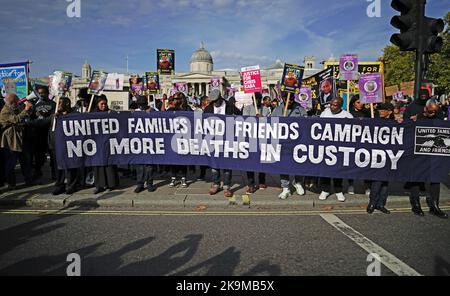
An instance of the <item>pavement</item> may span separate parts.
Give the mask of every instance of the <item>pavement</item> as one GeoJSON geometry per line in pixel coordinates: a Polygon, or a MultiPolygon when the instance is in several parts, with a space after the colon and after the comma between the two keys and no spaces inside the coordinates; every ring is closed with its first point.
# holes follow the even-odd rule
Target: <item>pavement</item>
{"type": "MultiPolygon", "coordinates": [[[[246,179],[245,174],[238,172],[233,172],[232,189],[235,194],[233,199],[226,199],[221,191],[215,197],[208,194],[211,183],[207,181],[188,181],[189,188],[169,188],[168,183],[169,177],[164,178],[158,177],[154,184],[159,188],[153,194],[146,191],[139,194],[134,193],[135,185],[133,179],[126,177],[120,177],[121,187],[117,190],[96,195],[92,194],[93,188],[83,189],[72,195],[66,195],[52,196],[53,184],[49,177],[49,172],[45,170],[43,178],[36,180],[37,185],[29,187],[19,184],[16,190],[6,192],[6,187],[0,188],[0,207],[17,207],[26,206],[36,208],[61,208],[77,206],[115,208],[150,208],[195,209],[204,210],[214,208],[230,209],[231,208],[244,209],[248,208],[266,210],[270,209],[299,210],[311,210],[364,209],[367,205],[368,199],[364,192],[364,183],[356,181],[355,190],[357,194],[353,195],[346,194],[347,201],[343,203],[338,201],[334,195],[330,196],[327,201],[319,201],[317,193],[307,191],[306,195],[300,196],[295,194],[287,200],[281,200],[277,198],[281,192],[279,176],[275,175],[267,175],[267,182],[268,188],[264,190],[259,190],[254,194],[249,196],[249,203],[246,199],[246,179]]],[[[390,193],[388,203],[388,207],[395,209],[409,207],[408,193],[404,191],[402,184],[393,182],[390,186],[390,193]]],[[[448,183],[441,186],[441,203],[443,207],[450,206],[450,177],[448,183]]],[[[190,175],[187,180],[195,180],[195,175],[190,175]]],[[[20,180],[20,174],[18,170],[17,175],[20,180]]],[[[344,181],[344,190],[346,186],[344,181]]]]}

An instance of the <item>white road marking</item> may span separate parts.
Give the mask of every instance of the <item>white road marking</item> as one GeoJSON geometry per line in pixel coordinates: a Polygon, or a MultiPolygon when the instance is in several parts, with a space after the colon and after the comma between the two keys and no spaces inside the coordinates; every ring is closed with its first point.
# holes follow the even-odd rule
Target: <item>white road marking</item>
{"type": "Polygon", "coordinates": [[[354,242],[359,246],[370,254],[375,253],[379,255],[381,259],[381,263],[389,269],[396,274],[400,276],[422,276],[412,268],[378,245],[345,223],[343,221],[333,214],[321,214],[320,216],[328,223],[338,230],[354,242]]]}

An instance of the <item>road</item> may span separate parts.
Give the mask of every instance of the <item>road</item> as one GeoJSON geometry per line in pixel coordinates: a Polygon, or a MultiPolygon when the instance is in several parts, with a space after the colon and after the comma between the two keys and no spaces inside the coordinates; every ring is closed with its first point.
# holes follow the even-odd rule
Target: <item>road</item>
{"type": "Polygon", "coordinates": [[[225,212],[166,212],[93,209],[76,209],[67,212],[24,209],[0,210],[0,275],[66,275],[67,254],[78,253],[81,259],[81,275],[295,275],[352,275],[367,276],[367,256],[373,251],[381,252],[382,258],[381,275],[391,276],[404,274],[429,275],[450,275],[450,221],[437,219],[429,215],[419,218],[406,211],[399,211],[388,216],[379,214],[369,216],[360,211],[346,213],[280,212],[243,211],[225,212]]]}

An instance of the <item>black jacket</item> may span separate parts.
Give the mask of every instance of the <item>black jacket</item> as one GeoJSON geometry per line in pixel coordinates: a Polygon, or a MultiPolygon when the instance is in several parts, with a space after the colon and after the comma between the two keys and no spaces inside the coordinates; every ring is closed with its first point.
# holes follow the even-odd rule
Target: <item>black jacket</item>
{"type": "MultiPolygon", "coordinates": [[[[235,105],[225,101],[226,105],[225,112],[226,115],[242,115],[242,113],[235,105]]],[[[204,113],[213,114],[214,114],[214,102],[212,102],[205,108],[204,113]]]]}
{"type": "Polygon", "coordinates": [[[405,121],[409,121],[411,117],[415,116],[421,113],[423,113],[426,103],[426,101],[425,100],[417,99],[411,103],[407,108],[403,116],[403,117],[405,121]]]}

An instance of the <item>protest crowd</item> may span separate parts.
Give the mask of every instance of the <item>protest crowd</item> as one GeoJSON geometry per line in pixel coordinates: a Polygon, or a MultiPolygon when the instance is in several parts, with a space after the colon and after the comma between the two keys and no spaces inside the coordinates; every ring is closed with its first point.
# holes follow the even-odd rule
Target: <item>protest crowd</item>
{"type": "MultiPolygon", "coordinates": [[[[158,174],[170,179],[169,187],[188,187],[188,172],[196,173],[196,166],[164,165],[135,165],[124,168],[113,166],[58,170],[56,163],[53,124],[54,118],[63,117],[74,112],[81,113],[86,112],[90,97],[85,89],[80,90],[78,103],[73,107],[69,98],[61,97],[58,102],[53,101],[46,86],[39,86],[35,89],[40,98],[33,104],[29,100],[19,106],[19,98],[14,94],[8,94],[1,103],[0,123],[2,127],[1,146],[2,150],[1,157],[2,172],[0,185],[7,183],[9,190],[14,190],[16,185],[15,167],[18,160],[27,187],[43,176],[42,167],[48,163],[51,167],[52,179],[56,181],[53,195],[72,194],[84,187],[95,187],[93,193],[97,194],[107,190],[113,190],[119,187],[119,174],[136,179],[136,193],[157,191],[152,181],[158,174]],[[54,112],[57,104],[59,109],[54,112]]],[[[257,109],[253,106],[246,106],[241,110],[234,105],[232,96],[226,101],[218,90],[212,90],[209,96],[204,96],[193,101],[188,98],[184,93],[178,92],[171,96],[163,96],[163,100],[156,100],[151,108],[145,95],[132,98],[129,112],[165,112],[186,111],[216,114],[267,117],[282,117],[286,108],[286,93],[281,94],[282,99],[274,104],[274,100],[259,93],[255,94],[257,109]]],[[[449,109],[431,97],[426,90],[422,90],[419,98],[401,106],[387,102],[376,105],[376,119],[401,122],[411,120],[443,120],[446,116],[445,112],[449,109]],[[403,112],[398,111],[403,108],[403,112]]],[[[358,118],[371,118],[370,111],[359,99],[359,95],[351,97],[349,113],[343,107],[343,100],[339,97],[332,98],[326,105],[314,104],[313,108],[307,110],[293,100],[288,101],[287,117],[358,118]]],[[[290,175],[281,175],[281,199],[287,199],[293,192],[301,196],[305,194],[305,190],[320,190],[319,200],[326,200],[334,189],[337,199],[343,203],[346,199],[342,187],[343,180],[339,178],[321,178],[294,176],[291,189],[290,175]]],[[[224,196],[228,198],[233,196],[231,180],[233,171],[229,170],[222,170],[200,166],[196,181],[205,180],[209,171],[212,184],[209,194],[214,196],[223,190],[224,196]]],[[[364,181],[370,201],[367,210],[368,214],[377,210],[387,214],[389,210],[385,207],[388,196],[388,182],[364,181]]],[[[446,214],[439,209],[440,184],[430,184],[427,201],[432,213],[438,217],[447,218],[446,214]]],[[[247,172],[247,194],[253,194],[258,190],[267,189],[265,173],[247,172]]],[[[413,212],[420,216],[424,214],[420,206],[419,195],[425,184],[417,183],[409,183],[404,186],[410,191],[410,198],[413,212]]],[[[109,109],[107,96],[93,96],[93,112],[114,112],[109,109]]],[[[354,194],[353,180],[349,180],[347,194],[354,194]]]]}
{"type": "MultiPolygon", "coordinates": [[[[1,147],[0,160],[0,186],[7,184],[7,190],[16,190],[16,166],[18,161],[26,186],[31,186],[43,176],[43,167],[49,164],[52,178],[55,182],[53,195],[73,194],[82,189],[92,187],[94,195],[118,189],[121,178],[132,178],[136,183],[135,193],[154,192],[158,190],[154,183],[154,178],[167,179],[170,187],[187,188],[192,181],[211,181],[210,196],[222,192],[227,199],[233,197],[232,170],[204,166],[155,164],[113,165],[59,169],[55,138],[55,127],[59,121],[70,114],[115,113],[109,106],[107,96],[99,92],[92,93],[91,89],[99,89],[99,81],[92,78],[89,87],[80,89],[75,104],[63,93],[59,96],[53,95],[47,85],[35,85],[32,91],[33,99],[21,99],[14,93],[2,93],[4,97],[0,102],[1,147]],[[191,176],[195,176],[195,180],[187,180],[191,176]]],[[[432,96],[428,90],[421,89],[418,97],[414,99],[406,97],[401,100],[384,100],[368,105],[359,94],[352,95],[347,103],[332,91],[331,79],[325,79],[320,86],[320,95],[306,105],[290,94],[299,94],[300,83],[303,73],[301,67],[286,64],[282,86],[275,97],[257,90],[253,92],[253,103],[242,106],[238,104],[233,92],[225,93],[214,87],[210,92],[200,97],[188,95],[186,90],[180,89],[156,96],[137,91],[129,92],[129,112],[165,113],[184,112],[219,115],[231,117],[240,116],[262,118],[279,118],[286,117],[296,120],[302,118],[324,118],[336,120],[358,120],[362,118],[398,125],[411,121],[436,121],[448,119],[450,97],[443,103],[432,96]]],[[[354,180],[347,180],[349,185],[345,193],[343,186],[343,179],[338,175],[333,178],[280,175],[280,185],[282,191],[278,197],[283,201],[294,194],[304,196],[306,191],[317,192],[319,200],[326,200],[334,192],[338,201],[345,202],[349,195],[355,194],[354,180]]],[[[427,201],[431,214],[441,218],[449,218],[439,207],[440,183],[407,182],[404,187],[409,193],[413,213],[419,216],[424,215],[420,202],[421,194],[426,191],[427,201]]],[[[386,214],[391,212],[386,208],[389,181],[364,180],[364,184],[369,201],[367,211],[370,215],[376,210],[386,214]]],[[[245,172],[247,183],[247,195],[267,188],[265,173],[250,171],[245,172]]],[[[259,74],[259,66],[246,69],[249,74],[242,75],[244,87],[252,87],[262,84],[253,77],[259,74]]],[[[160,66],[169,67],[168,57],[171,53],[162,53],[160,66]]],[[[137,82],[130,79],[130,84],[137,82]]]]}

